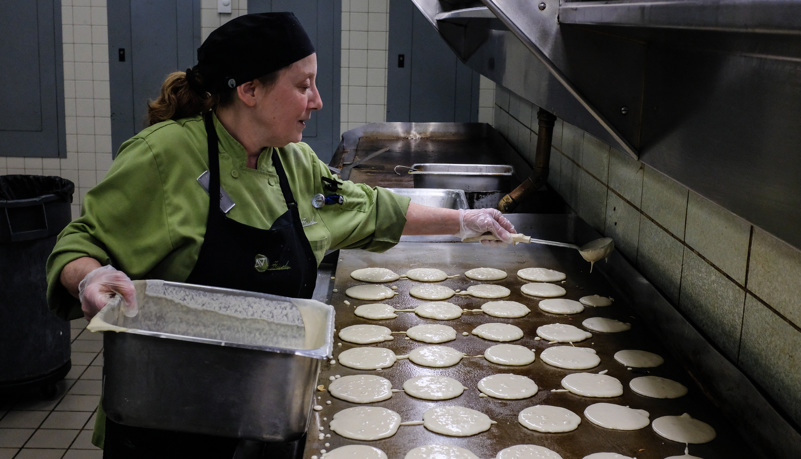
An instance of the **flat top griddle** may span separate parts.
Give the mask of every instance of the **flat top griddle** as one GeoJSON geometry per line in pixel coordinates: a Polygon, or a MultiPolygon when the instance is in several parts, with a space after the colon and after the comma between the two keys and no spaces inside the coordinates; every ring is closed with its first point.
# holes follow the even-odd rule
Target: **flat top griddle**
{"type": "MultiPolygon", "coordinates": [[[[479,357],[469,357],[450,368],[425,368],[403,359],[387,369],[376,371],[355,370],[330,362],[323,365],[318,384],[327,387],[332,377],[360,374],[376,374],[389,379],[394,389],[401,389],[406,379],[423,374],[445,375],[460,381],[467,389],[460,397],[444,401],[423,401],[397,391],[389,400],[368,405],[359,405],[334,398],[326,390],[315,393],[316,404],[322,407],[312,418],[304,455],[310,457],[348,444],[367,444],[382,449],[391,458],[402,458],[412,448],[429,444],[447,444],[465,447],[481,458],[494,458],[501,449],[518,444],[534,444],[549,448],[566,458],[581,458],[592,453],[613,452],[641,459],[683,455],[686,445],[661,438],[650,426],[636,431],[616,431],[595,426],[583,415],[585,407],[598,402],[613,403],[649,411],[651,421],[661,416],[688,414],[713,426],[718,437],[706,445],[689,445],[689,453],[706,459],[750,456],[749,449],[679,365],[672,361],[669,350],[670,343],[657,342],[644,320],[633,315],[633,308],[605,279],[597,263],[593,273],[575,250],[523,244],[507,249],[485,247],[479,244],[403,242],[393,249],[380,254],[354,250],[341,250],[331,302],[336,309],[336,331],[353,324],[383,325],[398,333],[421,323],[441,323],[457,329],[457,340],[442,344],[459,350],[470,356],[481,356],[488,347],[497,344],[469,334],[479,324],[490,322],[512,323],[524,330],[524,338],[513,342],[535,350],[538,359],[531,364],[519,367],[497,365],[479,357]],[[352,312],[359,305],[373,302],[347,298],[346,288],[363,283],[350,278],[350,271],[366,267],[386,267],[401,275],[414,266],[437,268],[456,276],[440,283],[459,291],[478,283],[463,276],[467,269],[492,266],[508,272],[506,280],[491,282],[508,287],[513,293],[507,298],[528,305],[532,312],[523,318],[507,319],[491,317],[481,313],[466,313],[458,320],[438,321],[422,318],[411,312],[401,312],[396,319],[373,321],[358,317],[352,312]],[[581,321],[594,316],[613,318],[633,324],[630,331],[609,334],[593,332],[593,337],[574,346],[595,348],[601,359],[600,365],[586,372],[605,372],[623,382],[624,395],[612,398],[590,398],[552,390],[561,388],[561,378],[575,371],[552,367],[539,360],[540,352],[552,344],[535,338],[537,327],[550,323],[566,323],[582,328],[581,321]],[[337,411],[356,406],[381,406],[398,412],[403,422],[422,421],[425,410],[439,405],[460,405],[483,412],[496,422],[488,431],[471,437],[448,437],[428,431],[421,425],[401,426],[396,435],[383,440],[364,442],[343,438],[329,429],[329,422],[337,411]],[[521,294],[520,287],[526,282],[516,276],[517,269],[537,266],[566,272],[567,280],[558,283],[568,291],[564,298],[577,300],[583,296],[597,294],[614,298],[612,307],[586,308],[582,313],[568,316],[545,313],[538,309],[539,299],[521,294]],[[582,421],[576,431],[555,434],[539,433],[523,427],[517,420],[519,411],[538,404],[556,405],[569,409],[581,417],[582,421]],[[534,397],[522,400],[501,400],[480,396],[476,385],[481,378],[496,373],[513,373],[527,376],[537,383],[539,391],[534,397]],[[646,374],[663,376],[680,382],[689,388],[688,396],[673,400],[658,400],[637,395],[628,386],[629,380],[646,374]],[[628,369],[613,359],[614,353],[624,349],[639,349],[657,353],[666,359],[662,366],[645,371],[628,369]]],[[[402,279],[385,285],[398,287],[399,296],[383,302],[401,309],[411,309],[423,302],[408,295],[409,288],[420,283],[402,279]]],[[[368,345],[391,349],[399,356],[425,345],[396,334],[394,341],[368,345]]],[[[448,300],[466,309],[479,309],[481,304],[489,300],[457,295],[448,300]]],[[[334,359],[344,350],[359,346],[335,338],[334,359]]]]}

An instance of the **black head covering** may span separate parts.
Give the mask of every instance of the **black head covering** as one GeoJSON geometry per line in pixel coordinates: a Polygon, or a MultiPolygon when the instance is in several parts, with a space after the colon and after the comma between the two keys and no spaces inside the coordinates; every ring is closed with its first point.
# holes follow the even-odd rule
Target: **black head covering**
{"type": "Polygon", "coordinates": [[[212,93],[219,93],[285,67],[315,52],[314,46],[295,15],[291,12],[250,14],[238,17],[221,26],[211,33],[198,50],[198,63],[192,71],[200,74],[204,89],[212,93]]]}

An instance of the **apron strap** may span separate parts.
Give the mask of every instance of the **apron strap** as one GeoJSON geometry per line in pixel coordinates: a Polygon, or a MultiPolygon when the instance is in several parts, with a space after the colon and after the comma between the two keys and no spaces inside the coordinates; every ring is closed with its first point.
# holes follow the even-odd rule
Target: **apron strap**
{"type": "Polygon", "coordinates": [[[213,121],[213,111],[208,111],[203,114],[204,123],[207,134],[207,144],[209,160],[209,190],[210,204],[209,211],[215,211],[220,212],[220,193],[221,187],[219,173],[219,153],[218,138],[213,121]]]}

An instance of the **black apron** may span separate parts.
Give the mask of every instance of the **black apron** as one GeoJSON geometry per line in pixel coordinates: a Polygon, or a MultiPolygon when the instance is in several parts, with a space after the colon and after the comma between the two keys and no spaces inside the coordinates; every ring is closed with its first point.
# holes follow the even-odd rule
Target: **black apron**
{"type": "MultiPolygon", "coordinates": [[[[209,205],[206,232],[196,265],[185,282],[189,283],[259,292],[299,298],[311,298],[316,283],[317,263],[309,242],[304,232],[298,209],[281,162],[277,154],[273,151],[272,158],[288,210],[276,220],[270,229],[265,230],[245,225],[228,218],[220,207],[220,183],[218,138],[210,111],[204,117],[209,153],[209,205]]],[[[182,457],[205,458],[255,457],[274,458],[293,458],[302,454],[305,437],[293,442],[270,444],[203,435],[145,429],[116,424],[107,419],[104,458],[169,458],[182,457]]]]}
{"type": "Polygon", "coordinates": [[[240,223],[228,218],[220,208],[220,184],[218,139],[211,115],[209,111],[204,118],[208,138],[210,189],[209,212],[205,236],[196,265],[186,281],[190,283],[259,292],[291,297],[311,298],[316,280],[317,262],[303,228],[298,209],[281,162],[277,154],[273,151],[272,158],[288,210],[276,220],[270,229],[263,230],[240,223]]]}

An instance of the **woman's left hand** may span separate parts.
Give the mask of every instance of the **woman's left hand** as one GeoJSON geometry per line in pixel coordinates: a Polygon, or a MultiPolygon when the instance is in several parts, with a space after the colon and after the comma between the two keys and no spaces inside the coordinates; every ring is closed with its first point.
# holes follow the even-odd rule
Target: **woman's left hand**
{"type": "MultiPolygon", "coordinates": [[[[503,216],[499,210],[492,208],[484,208],[486,209],[459,210],[460,231],[456,235],[463,240],[480,236],[486,233],[490,233],[504,243],[512,243],[511,234],[516,232],[511,222],[503,216]]],[[[482,244],[493,244],[499,242],[490,240],[481,240],[482,244]]]]}

